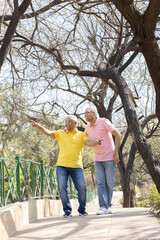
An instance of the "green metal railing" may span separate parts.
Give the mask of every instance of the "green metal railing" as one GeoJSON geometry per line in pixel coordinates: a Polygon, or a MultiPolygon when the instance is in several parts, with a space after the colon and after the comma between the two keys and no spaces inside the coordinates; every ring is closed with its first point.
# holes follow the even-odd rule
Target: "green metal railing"
{"type": "MultiPolygon", "coordinates": [[[[42,159],[39,163],[17,157],[14,159],[8,159],[0,158],[0,192],[1,196],[0,207],[1,207],[14,202],[27,200],[30,198],[38,198],[51,197],[59,200],[58,188],[57,190],[56,172],[55,168],[49,166],[45,166],[42,159]]],[[[69,177],[69,184],[68,191],[70,198],[77,197],[77,192],[72,181],[69,177]]],[[[87,191],[87,201],[91,201],[97,193],[96,191],[87,191]]]]}

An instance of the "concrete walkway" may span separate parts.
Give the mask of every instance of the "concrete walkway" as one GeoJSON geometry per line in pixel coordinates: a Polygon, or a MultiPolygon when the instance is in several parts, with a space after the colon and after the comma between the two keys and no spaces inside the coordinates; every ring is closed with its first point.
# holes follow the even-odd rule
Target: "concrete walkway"
{"type": "Polygon", "coordinates": [[[19,231],[12,237],[7,240],[59,240],[57,239],[76,240],[78,239],[83,240],[100,240],[98,239],[115,240],[160,240],[160,223],[159,219],[153,216],[149,211],[149,209],[143,208],[122,208],[117,200],[119,196],[114,196],[114,204],[112,208],[112,214],[104,215],[99,216],[95,214],[98,209],[98,205],[96,206],[92,206],[87,208],[89,215],[85,217],[83,216],[79,216],[75,212],[72,217],[66,219],[61,216],[49,217],[37,220],[30,224],[26,227],[19,231]]]}

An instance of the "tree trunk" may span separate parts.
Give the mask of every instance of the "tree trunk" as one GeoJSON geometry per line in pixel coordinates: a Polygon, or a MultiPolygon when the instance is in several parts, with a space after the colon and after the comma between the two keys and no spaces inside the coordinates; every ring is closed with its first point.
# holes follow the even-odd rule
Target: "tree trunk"
{"type": "Polygon", "coordinates": [[[127,185],[126,183],[123,189],[123,207],[125,208],[129,208],[130,206],[130,197],[131,195],[130,184],[128,181],[127,185]]]}
{"type": "Polygon", "coordinates": [[[133,193],[133,191],[135,190],[131,189],[131,175],[133,170],[133,166],[136,152],[137,152],[137,149],[134,143],[133,143],[131,147],[129,159],[127,165],[125,172],[124,179],[123,191],[124,197],[124,207],[131,207],[131,206],[133,207],[132,195],[131,192],[133,193]]]}
{"type": "MultiPolygon", "coordinates": [[[[130,153],[126,168],[124,165],[122,149],[123,151],[123,144],[121,144],[119,152],[120,162],[118,165],[118,166],[120,173],[120,180],[123,191],[123,207],[133,207],[131,193],[131,192],[135,191],[131,188],[131,176],[134,162],[135,156],[137,150],[135,144],[133,143],[131,147],[130,152],[130,153]]],[[[128,137],[128,134],[127,135],[128,137]]]]}
{"type": "MultiPolygon", "coordinates": [[[[154,182],[155,183],[159,193],[160,193],[160,163],[156,155],[153,151],[150,144],[144,136],[144,135],[140,126],[138,120],[134,106],[133,102],[130,96],[130,91],[124,79],[117,70],[113,67],[107,67],[106,70],[106,74],[109,74],[111,78],[115,83],[118,89],[119,89],[119,93],[122,101],[129,129],[134,142],[141,156],[144,161],[151,176],[154,182]]],[[[104,75],[104,70],[103,73],[104,75]]]]}
{"type": "Polygon", "coordinates": [[[152,0],[148,1],[147,7],[144,11],[143,13],[134,5],[134,1],[130,0],[112,0],[113,3],[116,7],[126,19],[131,26],[134,36],[134,41],[138,44],[147,64],[155,89],[156,93],[156,113],[159,120],[160,120],[160,65],[160,50],[155,36],[156,26],[158,21],[158,17],[160,12],[160,4],[159,0],[152,0]]]}
{"type": "Polygon", "coordinates": [[[3,64],[7,56],[12,39],[15,32],[18,24],[20,20],[21,16],[22,16],[28,7],[31,1],[32,0],[24,0],[18,8],[18,5],[16,9],[15,9],[11,19],[7,30],[4,37],[2,45],[0,51],[0,71],[1,69],[3,64]]]}
{"type": "Polygon", "coordinates": [[[147,64],[148,68],[149,71],[155,88],[156,94],[156,113],[159,120],[160,120],[160,50],[156,41],[157,40],[150,41],[144,40],[146,41],[142,41],[139,45],[142,53],[144,57],[147,64]]]}

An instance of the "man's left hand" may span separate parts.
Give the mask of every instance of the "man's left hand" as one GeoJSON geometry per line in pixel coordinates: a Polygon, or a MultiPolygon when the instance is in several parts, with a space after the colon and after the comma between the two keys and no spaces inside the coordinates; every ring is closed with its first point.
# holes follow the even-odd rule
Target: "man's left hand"
{"type": "Polygon", "coordinates": [[[119,157],[118,153],[115,152],[113,158],[115,164],[119,163],[120,159],[119,161],[119,157]]]}

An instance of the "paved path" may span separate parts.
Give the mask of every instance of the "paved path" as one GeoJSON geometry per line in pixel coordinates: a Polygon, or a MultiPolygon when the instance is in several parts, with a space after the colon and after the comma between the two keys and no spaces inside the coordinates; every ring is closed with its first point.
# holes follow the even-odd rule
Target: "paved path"
{"type": "Polygon", "coordinates": [[[35,221],[16,233],[13,238],[9,238],[9,240],[56,240],[60,239],[71,240],[100,240],[98,239],[115,240],[160,240],[160,221],[149,212],[149,209],[143,208],[121,208],[119,203],[118,196],[114,196],[114,198],[112,210],[113,214],[103,215],[99,216],[95,214],[98,206],[91,207],[87,209],[89,214],[88,216],[78,216],[74,213],[72,218],[68,218],[66,219],[60,216],[43,218],[35,221]]]}

